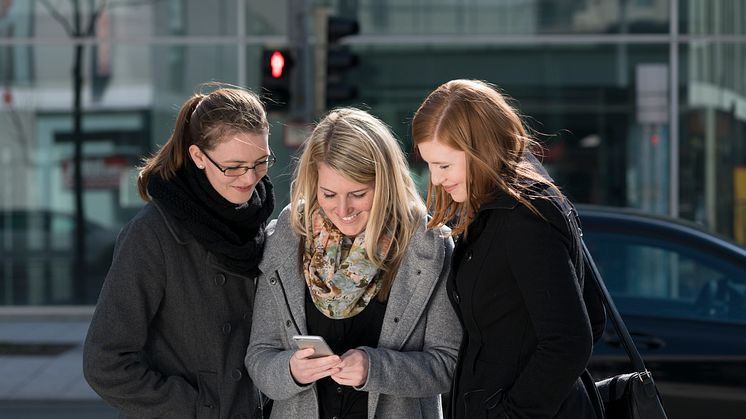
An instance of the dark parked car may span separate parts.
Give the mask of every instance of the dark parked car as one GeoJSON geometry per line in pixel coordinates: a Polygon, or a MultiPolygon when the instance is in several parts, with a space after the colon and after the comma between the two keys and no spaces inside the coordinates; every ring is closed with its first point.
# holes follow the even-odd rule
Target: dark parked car
{"type": "MultiPolygon", "coordinates": [[[[746,418],[746,249],[724,239],[707,233],[693,224],[624,210],[580,206],[579,210],[585,239],[607,286],[661,392],[666,409],[670,418],[746,418]]],[[[631,366],[610,323],[601,342],[595,349],[590,368],[596,379],[632,370],[631,366]]]]}
{"type": "Polygon", "coordinates": [[[94,304],[111,261],[117,231],[90,221],[86,222],[84,228],[87,250],[85,254],[86,267],[82,277],[74,277],[73,271],[74,255],[74,237],[75,217],[71,214],[45,210],[0,210],[0,283],[0,296],[3,302],[16,305],[81,304],[94,304]]]}

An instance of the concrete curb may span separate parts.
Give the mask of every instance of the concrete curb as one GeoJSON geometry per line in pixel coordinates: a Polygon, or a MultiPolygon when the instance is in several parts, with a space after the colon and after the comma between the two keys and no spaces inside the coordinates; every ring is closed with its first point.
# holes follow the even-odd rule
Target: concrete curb
{"type": "Polygon", "coordinates": [[[90,322],[96,306],[88,305],[85,306],[0,306],[0,321],[59,321],[80,320],[90,322]]]}

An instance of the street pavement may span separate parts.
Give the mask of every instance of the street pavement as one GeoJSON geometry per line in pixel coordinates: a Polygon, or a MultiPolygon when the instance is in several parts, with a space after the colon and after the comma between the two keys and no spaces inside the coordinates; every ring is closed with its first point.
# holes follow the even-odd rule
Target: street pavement
{"type": "Polygon", "coordinates": [[[82,373],[82,348],[93,307],[0,307],[0,419],[33,419],[52,418],[101,419],[117,418],[115,410],[105,404],[87,384],[82,373]]]}

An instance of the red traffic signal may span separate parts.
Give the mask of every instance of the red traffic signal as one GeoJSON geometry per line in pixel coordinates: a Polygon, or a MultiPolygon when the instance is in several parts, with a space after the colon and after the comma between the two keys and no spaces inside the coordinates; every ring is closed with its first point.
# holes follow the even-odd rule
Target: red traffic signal
{"type": "Polygon", "coordinates": [[[287,49],[267,49],[262,52],[262,64],[261,62],[262,76],[265,79],[287,79],[293,66],[293,60],[289,50],[287,49]]]}
{"type": "Polygon", "coordinates": [[[283,74],[285,67],[286,60],[284,55],[282,51],[276,50],[271,54],[269,62],[271,75],[274,78],[281,78],[283,74]]]}

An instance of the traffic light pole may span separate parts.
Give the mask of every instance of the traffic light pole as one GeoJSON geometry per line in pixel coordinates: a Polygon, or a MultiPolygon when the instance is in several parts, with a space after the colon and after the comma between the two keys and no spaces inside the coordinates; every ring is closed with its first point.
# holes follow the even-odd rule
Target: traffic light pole
{"type": "Polygon", "coordinates": [[[289,106],[289,120],[296,122],[305,123],[311,122],[314,117],[314,93],[312,73],[313,56],[309,40],[310,35],[308,18],[310,14],[312,0],[289,0],[288,5],[288,37],[291,49],[295,52],[296,64],[290,83],[291,92],[289,106]]]}

